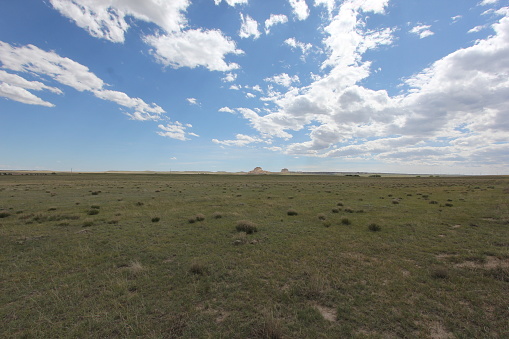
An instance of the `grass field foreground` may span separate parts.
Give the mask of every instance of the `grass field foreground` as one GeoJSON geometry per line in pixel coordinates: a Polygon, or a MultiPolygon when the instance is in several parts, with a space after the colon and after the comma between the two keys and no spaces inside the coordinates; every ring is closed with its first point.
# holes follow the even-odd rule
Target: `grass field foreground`
{"type": "Polygon", "coordinates": [[[226,175],[58,174],[43,176],[0,176],[0,295],[1,337],[49,337],[240,338],[385,338],[389,337],[452,338],[509,338],[509,177],[382,177],[378,178],[333,176],[226,175]]]}

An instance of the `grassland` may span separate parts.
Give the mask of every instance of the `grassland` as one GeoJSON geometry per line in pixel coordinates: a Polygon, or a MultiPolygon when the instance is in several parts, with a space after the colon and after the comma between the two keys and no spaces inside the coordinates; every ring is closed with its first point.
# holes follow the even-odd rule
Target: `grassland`
{"type": "Polygon", "coordinates": [[[109,337],[186,338],[509,338],[509,177],[380,178],[329,176],[275,176],[89,174],[41,176],[0,176],[0,338],[109,337]]]}

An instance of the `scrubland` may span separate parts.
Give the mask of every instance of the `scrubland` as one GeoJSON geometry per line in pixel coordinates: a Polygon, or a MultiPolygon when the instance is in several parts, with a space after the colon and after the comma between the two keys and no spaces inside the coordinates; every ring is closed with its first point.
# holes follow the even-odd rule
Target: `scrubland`
{"type": "Polygon", "coordinates": [[[509,338],[509,177],[364,177],[284,175],[243,176],[225,175],[59,174],[43,176],[0,176],[0,336],[4,338],[114,337],[173,338],[509,338]]]}

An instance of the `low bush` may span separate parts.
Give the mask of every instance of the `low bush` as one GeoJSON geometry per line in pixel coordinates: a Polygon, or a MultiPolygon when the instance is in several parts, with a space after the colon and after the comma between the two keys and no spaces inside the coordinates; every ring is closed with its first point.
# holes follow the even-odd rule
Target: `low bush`
{"type": "Polygon", "coordinates": [[[158,217],[154,217],[150,220],[153,222],[159,222],[160,220],[160,218],[158,217]]]}
{"type": "Polygon", "coordinates": [[[350,219],[346,217],[342,217],[344,218],[341,218],[341,224],[346,225],[350,225],[351,223],[350,219]]]}
{"type": "Polygon", "coordinates": [[[298,215],[298,212],[297,211],[293,209],[289,209],[287,212],[287,215],[292,216],[298,215]]]}
{"type": "Polygon", "coordinates": [[[95,215],[99,214],[99,210],[95,209],[92,209],[88,211],[87,214],[90,215],[95,215]]]}
{"type": "Polygon", "coordinates": [[[325,220],[326,218],[325,214],[321,214],[323,213],[319,214],[318,213],[317,218],[320,220],[325,220]]]}
{"type": "Polygon", "coordinates": [[[256,224],[250,221],[244,220],[240,220],[242,221],[238,221],[236,225],[236,230],[239,232],[244,232],[247,234],[251,234],[258,231],[256,224]]]}
{"type": "Polygon", "coordinates": [[[195,217],[197,221],[201,221],[205,220],[205,215],[201,214],[197,214],[195,217]]]}
{"type": "Polygon", "coordinates": [[[373,232],[381,231],[381,226],[379,226],[379,225],[375,223],[372,223],[368,225],[368,229],[373,232]]]}

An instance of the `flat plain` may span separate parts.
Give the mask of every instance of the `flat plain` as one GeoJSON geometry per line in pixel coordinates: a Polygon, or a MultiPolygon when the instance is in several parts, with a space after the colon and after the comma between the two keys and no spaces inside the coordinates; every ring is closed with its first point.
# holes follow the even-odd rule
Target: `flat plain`
{"type": "Polygon", "coordinates": [[[4,338],[119,337],[174,338],[509,338],[509,177],[375,177],[275,175],[79,174],[59,174],[52,175],[0,175],[0,336],[4,338]]]}

